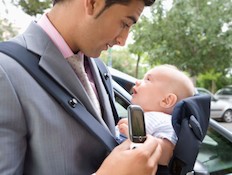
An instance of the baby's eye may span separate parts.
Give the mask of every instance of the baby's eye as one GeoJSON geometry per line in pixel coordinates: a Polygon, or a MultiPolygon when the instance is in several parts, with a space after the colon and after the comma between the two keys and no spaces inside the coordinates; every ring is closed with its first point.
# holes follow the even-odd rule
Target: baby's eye
{"type": "Polygon", "coordinates": [[[150,81],[149,77],[146,77],[142,80],[146,81],[150,81]]]}

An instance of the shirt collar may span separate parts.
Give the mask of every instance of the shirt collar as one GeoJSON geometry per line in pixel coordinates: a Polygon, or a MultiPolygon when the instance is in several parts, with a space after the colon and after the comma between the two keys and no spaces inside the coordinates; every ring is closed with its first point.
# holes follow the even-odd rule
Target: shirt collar
{"type": "Polygon", "coordinates": [[[47,16],[47,13],[44,13],[40,19],[39,18],[38,24],[48,35],[61,52],[65,58],[69,57],[73,55],[75,55],[74,54],[71,49],[60,34],[50,21],[47,16]]]}

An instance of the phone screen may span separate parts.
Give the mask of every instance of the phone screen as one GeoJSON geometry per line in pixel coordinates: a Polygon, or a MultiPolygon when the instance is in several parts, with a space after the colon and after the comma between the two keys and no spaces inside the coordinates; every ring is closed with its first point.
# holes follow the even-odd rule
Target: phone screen
{"type": "Polygon", "coordinates": [[[144,120],[143,111],[139,110],[132,110],[131,118],[132,126],[133,126],[132,129],[133,136],[146,136],[145,125],[144,120]]]}

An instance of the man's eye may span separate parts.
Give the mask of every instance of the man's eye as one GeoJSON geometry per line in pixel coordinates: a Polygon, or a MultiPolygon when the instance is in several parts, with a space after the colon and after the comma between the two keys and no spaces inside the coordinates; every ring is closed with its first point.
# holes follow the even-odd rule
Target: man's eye
{"type": "Polygon", "coordinates": [[[123,28],[129,28],[130,27],[127,23],[123,22],[122,25],[123,28]]]}

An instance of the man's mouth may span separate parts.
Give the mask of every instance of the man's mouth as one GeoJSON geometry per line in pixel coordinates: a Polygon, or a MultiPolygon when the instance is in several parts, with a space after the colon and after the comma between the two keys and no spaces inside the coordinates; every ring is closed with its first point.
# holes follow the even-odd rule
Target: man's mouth
{"type": "Polygon", "coordinates": [[[107,44],[108,48],[112,48],[113,46],[114,45],[107,44]]]}
{"type": "Polygon", "coordinates": [[[111,48],[112,46],[108,44],[106,44],[105,47],[104,51],[105,50],[107,50],[111,48]]]}

